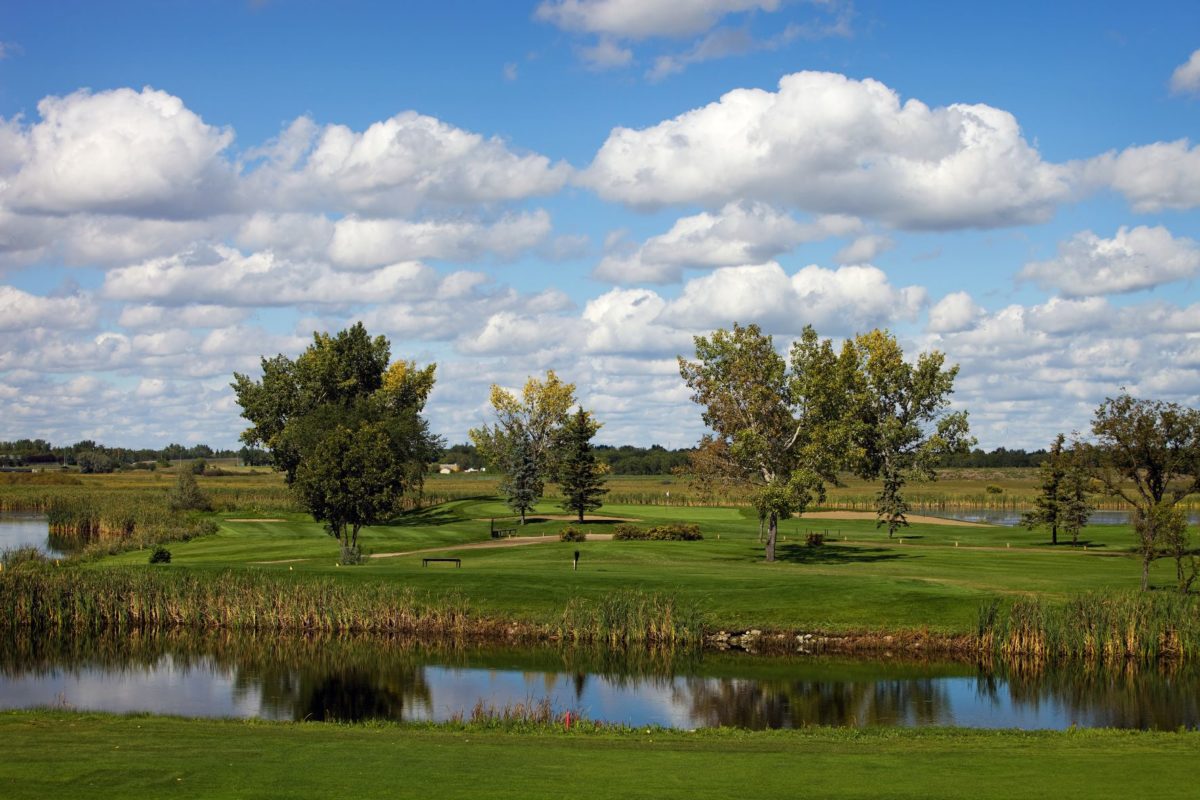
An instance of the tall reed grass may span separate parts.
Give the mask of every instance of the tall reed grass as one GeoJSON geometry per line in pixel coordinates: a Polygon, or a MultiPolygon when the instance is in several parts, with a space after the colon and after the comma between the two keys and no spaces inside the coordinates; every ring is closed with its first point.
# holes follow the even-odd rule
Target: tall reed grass
{"type": "Polygon", "coordinates": [[[1066,658],[1111,662],[1126,660],[1195,659],[1200,653],[1200,597],[1166,592],[1123,592],[1111,594],[1089,593],[1071,598],[1064,605],[1051,605],[1037,598],[1018,599],[1007,605],[993,601],[980,608],[976,641],[982,651],[997,654],[1006,659],[1045,662],[1066,658]]]}

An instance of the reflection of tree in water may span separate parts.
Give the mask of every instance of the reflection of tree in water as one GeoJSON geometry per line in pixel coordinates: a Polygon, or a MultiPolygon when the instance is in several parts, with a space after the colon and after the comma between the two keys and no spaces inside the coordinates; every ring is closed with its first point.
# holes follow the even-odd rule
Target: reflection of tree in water
{"type": "Polygon", "coordinates": [[[352,661],[340,664],[291,666],[285,663],[238,666],[234,688],[243,693],[253,690],[260,692],[263,710],[271,716],[305,720],[358,721],[372,719],[409,720],[418,708],[428,712],[432,707],[431,690],[426,681],[424,667],[408,663],[356,663],[352,661]]]}
{"type": "Polygon", "coordinates": [[[950,721],[950,703],[946,687],[933,679],[891,679],[875,681],[797,680],[759,680],[687,678],[675,688],[674,702],[688,704],[693,721],[706,726],[720,725],[753,728],[801,727],[807,725],[846,725],[944,724],[950,721]]]}
{"type": "Polygon", "coordinates": [[[1060,708],[1068,723],[1088,727],[1112,727],[1169,730],[1181,727],[1194,728],[1200,725],[1200,665],[1171,663],[1147,664],[1124,662],[1118,665],[1104,665],[1073,661],[1037,669],[1015,664],[1001,670],[1007,682],[1008,696],[1013,706],[1037,709],[1044,705],[1060,708]]]}

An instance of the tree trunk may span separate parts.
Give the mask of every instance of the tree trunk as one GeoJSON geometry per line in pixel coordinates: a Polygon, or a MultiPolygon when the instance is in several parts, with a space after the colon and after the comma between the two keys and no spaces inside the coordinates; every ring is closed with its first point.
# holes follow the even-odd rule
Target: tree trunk
{"type": "Polygon", "coordinates": [[[578,522],[582,524],[584,521],[584,512],[582,508],[578,510],[578,522]]]}
{"type": "Polygon", "coordinates": [[[357,547],[357,538],[359,533],[360,527],[359,525],[356,524],[352,526],[351,549],[356,551],[357,547]]]}
{"type": "Polygon", "coordinates": [[[1052,532],[1052,545],[1057,545],[1057,524],[1052,524],[1051,528],[1052,532]]]}
{"type": "Polygon", "coordinates": [[[778,520],[776,512],[771,512],[769,516],[768,527],[768,531],[765,560],[769,563],[775,561],[775,552],[778,529],[778,520]]]}
{"type": "Polygon", "coordinates": [[[520,509],[521,523],[524,526],[526,523],[526,511],[525,507],[520,509]]]}
{"type": "Polygon", "coordinates": [[[1148,554],[1143,555],[1141,590],[1144,592],[1148,591],[1148,574],[1151,558],[1148,554]]]}

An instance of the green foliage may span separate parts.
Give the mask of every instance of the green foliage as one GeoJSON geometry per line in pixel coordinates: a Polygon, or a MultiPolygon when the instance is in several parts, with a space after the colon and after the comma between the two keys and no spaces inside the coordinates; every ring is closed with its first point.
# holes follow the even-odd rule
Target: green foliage
{"type": "Polygon", "coordinates": [[[520,515],[521,523],[525,525],[527,512],[531,511],[544,492],[544,483],[533,450],[528,441],[523,438],[518,438],[509,452],[500,489],[504,495],[509,508],[520,515]]]}
{"type": "Polygon", "coordinates": [[[944,355],[937,351],[919,354],[915,364],[906,361],[897,339],[889,333],[878,329],[856,337],[847,347],[855,363],[850,375],[854,385],[849,418],[853,434],[850,461],[859,477],[880,479],[882,486],[877,496],[876,511],[879,526],[887,526],[890,538],[898,528],[908,525],[907,516],[910,507],[902,491],[909,480],[936,480],[935,466],[947,453],[966,452],[974,442],[968,432],[966,412],[946,413],[958,366],[943,368],[944,355]]]}
{"type": "Polygon", "coordinates": [[[562,508],[577,513],[579,523],[584,521],[585,512],[596,510],[602,506],[601,498],[607,493],[603,476],[592,449],[591,440],[600,427],[591,417],[589,413],[580,408],[576,414],[570,416],[558,436],[559,453],[558,458],[560,491],[562,495],[562,508]]]}
{"type": "MultiPolygon", "coordinates": [[[[1189,494],[1200,490],[1200,412],[1174,403],[1136,399],[1127,394],[1104,400],[1094,413],[1092,430],[1097,442],[1082,449],[1096,477],[1108,495],[1123,499],[1134,509],[1133,520],[1142,562],[1142,589],[1148,589],[1150,563],[1158,557],[1160,547],[1174,535],[1170,528],[1178,524],[1171,510],[1189,494]]],[[[1182,565],[1178,565],[1182,584],[1182,565]]]]}
{"type": "Polygon", "coordinates": [[[163,564],[170,563],[172,556],[170,551],[166,548],[160,545],[155,548],[149,558],[149,564],[163,564]]]}
{"type": "Polygon", "coordinates": [[[562,529],[559,534],[559,540],[565,542],[581,542],[586,541],[587,537],[586,532],[572,525],[568,525],[562,529]]]}
{"type": "Polygon", "coordinates": [[[836,471],[848,444],[848,393],[852,385],[853,352],[845,349],[842,356],[835,355],[831,340],[821,340],[809,325],[792,347],[789,366],[775,349],[772,338],[754,325],[744,327],[734,324],[732,331],[718,330],[709,337],[695,336],[696,361],[678,360],[681,376],[693,392],[692,400],[701,406],[704,424],[715,433],[702,439],[691,460],[691,469],[709,493],[717,484],[752,486],[755,506],[768,526],[766,561],[774,561],[779,518],[803,510],[815,494],[820,497],[825,482],[837,483],[836,471]]]}
{"type": "Polygon", "coordinates": [[[1052,544],[1057,544],[1059,529],[1071,534],[1073,544],[1078,544],[1078,534],[1087,524],[1094,506],[1091,501],[1090,477],[1079,453],[1065,448],[1065,435],[1059,434],[1053,442],[1046,458],[1039,467],[1040,491],[1035,500],[1035,508],[1022,516],[1021,524],[1030,529],[1037,527],[1050,528],[1052,544]]]}
{"type": "Polygon", "coordinates": [[[237,373],[233,385],[244,415],[253,425],[241,435],[246,445],[264,444],[305,508],[346,548],[356,551],[361,527],[381,523],[398,511],[404,496],[421,488],[425,464],[437,457],[440,445],[419,414],[434,384],[435,364],[419,370],[411,361],[397,361],[389,367],[390,347],[384,336],[370,338],[361,322],[335,335],[315,333],[313,344],[294,361],[282,355],[262,360],[263,379],[257,382],[237,373]]]}
{"type": "Polygon", "coordinates": [[[82,474],[93,474],[110,473],[114,471],[117,465],[111,457],[104,453],[96,451],[87,451],[76,455],[76,462],[82,474]]]}
{"type": "Polygon", "coordinates": [[[809,547],[822,547],[825,543],[825,537],[824,533],[817,531],[809,531],[806,536],[806,545],[809,547]]]}
{"type": "Polygon", "coordinates": [[[29,546],[0,549],[0,566],[7,570],[26,568],[35,568],[47,563],[47,557],[39,548],[29,546]]]}
{"type": "Polygon", "coordinates": [[[621,524],[616,526],[613,531],[613,539],[619,541],[697,541],[703,539],[699,525],[690,523],[669,523],[644,529],[630,524],[621,524]]]}
{"type": "Polygon", "coordinates": [[[199,488],[194,471],[187,469],[180,469],[178,473],[176,483],[168,498],[168,506],[175,511],[212,511],[211,499],[199,488]]]}

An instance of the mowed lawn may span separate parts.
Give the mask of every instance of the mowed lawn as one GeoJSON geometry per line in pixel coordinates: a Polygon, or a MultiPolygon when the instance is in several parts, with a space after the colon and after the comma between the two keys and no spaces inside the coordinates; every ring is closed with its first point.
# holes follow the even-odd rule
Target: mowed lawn
{"type": "MultiPolygon", "coordinates": [[[[557,542],[564,520],[531,521],[520,533],[547,539],[530,545],[490,549],[462,547],[489,540],[489,518],[507,519],[505,506],[494,498],[456,501],[402,517],[392,525],[363,529],[362,545],[369,554],[411,553],[369,560],[364,566],[339,567],[337,543],[311,520],[294,514],[274,522],[247,522],[228,514],[217,535],[170,545],[174,561],[161,569],[241,568],[296,571],[355,581],[384,581],[434,592],[454,591],[466,597],[477,612],[497,617],[541,621],[557,619],[570,598],[597,598],[617,590],[632,589],[669,594],[698,608],[708,626],[728,628],[760,627],[835,632],[925,630],[944,634],[973,631],[980,605],[993,597],[1035,593],[1053,602],[1087,590],[1137,589],[1140,565],[1128,551],[1134,541],[1127,526],[1095,526],[1084,531],[1087,548],[1049,547],[1047,534],[997,526],[914,524],[891,540],[870,521],[795,519],[782,523],[777,563],[764,564],[757,519],[744,509],[606,505],[599,514],[639,519],[643,523],[696,522],[706,538],[699,542],[557,542]],[[422,567],[422,555],[461,557],[462,568],[441,564],[422,567]],[[829,539],[823,547],[805,546],[807,530],[828,531],[829,539]],[[571,569],[574,551],[580,552],[579,571],[571,569]],[[412,553],[433,548],[447,548],[435,553],[412,553]]],[[[101,565],[146,563],[147,552],[137,551],[94,562],[101,565]]],[[[1164,560],[1156,565],[1152,576],[1163,587],[1173,582],[1173,564],[1164,560]]],[[[613,522],[583,525],[591,533],[611,532],[613,522]]],[[[563,513],[548,502],[539,509],[541,516],[563,513]]]]}
{"type": "Polygon", "coordinates": [[[1022,733],[961,730],[812,729],[762,732],[726,730],[694,732],[653,730],[593,733],[520,732],[393,726],[347,726],[325,723],[290,724],[19,712],[0,713],[0,734],[6,745],[0,762],[0,796],[10,799],[144,797],[213,798],[511,798],[523,800],[577,796],[590,798],[869,797],[908,798],[1195,798],[1194,763],[1200,748],[1200,734],[1096,731],[1022,733]]]}

